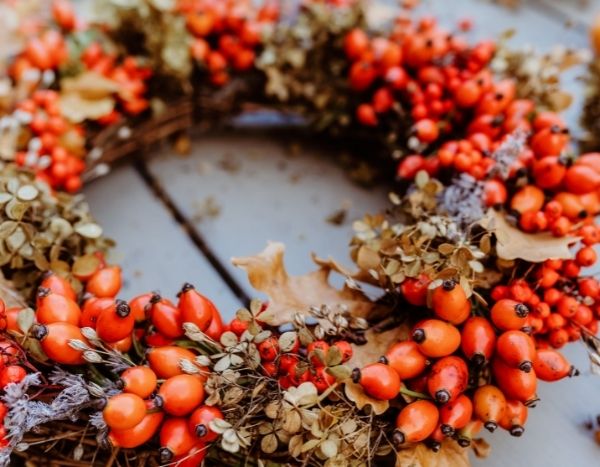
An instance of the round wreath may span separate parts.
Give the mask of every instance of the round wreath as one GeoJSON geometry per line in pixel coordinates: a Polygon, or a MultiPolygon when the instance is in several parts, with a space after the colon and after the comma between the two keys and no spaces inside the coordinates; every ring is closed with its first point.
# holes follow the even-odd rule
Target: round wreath
{"type": "Polygon", "coordinates": [[[540,381],[555,381],[578,373],[557,349],[582,338],[597,361],[600,284],[582,269],[595,264],[600,231],[593,218],[600,212],[600,154],[573,154],[568,130],[558,112],[566,105],[558,77],[549,72],[578,62],[578,55],[567,51],[542,59],[487,40],[471,45],[459,33],[449,34],[431,18],[412,20],[409,1],[388,30],[369,31],[361,4],[351,0],[309,1],[282,16],[278,1],[256,6],[245,0],[97,0],[102,17],[91,25],[77,18],[68,0],[54,0],[47,21],[31,21],[30,1],[1,7],[18,20],[10,38],[19,38],[5,64],[0,125],[0,261],[1,271],[0,466],[22,459],[44,464],[50,451],[58,465],[242,465],[468,465],[465,447],[485,452],[485,442],[476,437],[483,428],[521,436],[540,381]],[[106,173],[108,164],[170,137],[181,151],[186,149],[185,132],[195,123],[211,124],[255,105],[301,114],[313,129],[341,142],[369,146],[367,164],[395,184],[388,211],[357,221],[350,251],[357,271],[347,271],[332,260],[314,259],[320,269],[306,276],[288,277],[283,264],[283,245],[271,244],[260,255],[233,259],[256,289],[269,295],[268,303],[251,302],[226,324],[214,304],[190,284],[184,283],[175,303],[153,291],[125,301],[117,298],[121,285],[121,268],[108,264],[105,255],[110,246],[79,192],[83,182],[106,173]],[[327,282],[331,271],[346,277],[341,291],[327,282]],[[374,285],[380,294],[371,300],[362,285],[374,285]]]}

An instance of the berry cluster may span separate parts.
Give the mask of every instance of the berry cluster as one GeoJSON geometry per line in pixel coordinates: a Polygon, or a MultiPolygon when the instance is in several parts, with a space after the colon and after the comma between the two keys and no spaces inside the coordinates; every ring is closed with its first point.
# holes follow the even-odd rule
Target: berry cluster
{"type": "Polygon", "coordinates": [[[38,177],[44,180],[53,188],[62,188],[72,193],[80,190],[82,184],[81,175],[85,168],[85,164],[81,156],[81,143],[84,137],[84,130],[81,126],[73,124],[63,117],[61,111],[59,103],[59,94],[53,90],[36,90],[31,97],[20,102],[17,107],[22,119],[24,118],[32,135],[28,142],[26,150],[16,152],[15,161],[18,165],[35,169],[38,177]]]}
{"type": "Polygon", "coordinates": [[[524,279],[515,279],[507,285],[496,285],[491,293],[492,299],[496,301],[507,299],[516,300],[526,305],[530,311],[527,317],[526,326],[535,337],[537,347],[551,346],[559,349],[570,341],[575,341],[580,338],[583,329],[592,334],[596,334],[600,317],[600,286],[597,279],[593,277],[579,276],[582,259],[586,260],[590,254],[595,259],[595,251],[587,246],[578,252],[575,260],[548,260],[536,267],[529,281],[524,279]]]}
{"type": "MultiPolygon", "coordinates": [[[[208,357],[196,354],[198,349],[181,344],[186,338],[186,326],[192,326],[210,341],[218,342],[226,331],[238,337],[249,336],[250,322],[236,317],[228,324],[224,324],[216,307],[188,283],[182,287],[176,304],[156,293],[142,294],[127,302],[115,298],[121,289],[121,268],[107,265],[99,255],[97,266],[77,275],[85,288],[82,294],[77,294],[68,280],[55,274],[46,275],[38,288],[34,323],[30,334],[39,341],[42,350],[51,361],[64,365],[81,365],[87,362],[102,363],[102,356],[116,351],[116,355],[142,356],[138,364],[129,359],[116,384],[119,391],[109,397],[103,410],[103,417],[108,429],[108,440],[114,447],[135,448],[147,443],[158,432],[161,461],[182,466],[200,465],[209,446],[218,436],[209,426],[211,420],[224,417],[218,407],[205,404],[205,384],[211,373],[208,357]]],[[[256,341],[256,349],[260,362],[258,370],[276,386],[283,390],[310,381],[321,394],[339,382],[334,372],[352,357],[353,350],[351,344],[334,336],[317,339],[305,329],[304,340],[293,332],[293,341],[283,343],[285,334],[270,332],[267,337],[256,341]]],[[[7,314],[7,330],[22,335],[17,316],[20,310],[7,314]]],[[[264,304],[257,313],[256,324],[261,312],[267,308],[264,304]]]]}
{"type": "MultiPolygon", "coordinates": [[[[119,88],[116,94],[118,103],[124,113],[130,115],[137,115],[149,108],[149,101],[144,97],[147,90],[147,81],[152,77],[152,70],[141,64],[139,59],[129,55],[121,60],[116,54],[107,52],[99,42],[91,42],[83,51],[79,60],[84,64],[87,70],[97,73],[110,79],[119,88]]],[[[112,111],[98,118],[97,122],[103,125],[109,125],[119,120],[122,112],[118,109],[113,109],[112,111]]]]}
{"type": "Polygon", "coordinates": [[[237,72],[243,72],[253,68],[256,56],[255,50],[260,44],[262,37],[262,31],[265,26],[277,20],[279,16],[279,8],[276,2],[266,2],[262,7],[255,9],[248,2],[204,0],[199,2],[195,1],[180,0],[177,7],[177,11],[185,16],[187,28],[194,38],[190,46],[190,54],[201,67],[207,71],[211,83],[216,86],[222,86],[230,80],[231,74],[230,70],[237,72]]]}
{"type": "MultiPolygon", "coordinates": [[[[8,384],[21,382],[27,374],[27,371],[23,365],[24,358],[22,350],[16,344],[4,337],[0,341],[0,390],[3,390],[8,384]]],[[[7,329],[10,323],[13,326],[17,327],[17,316],[20,308],[6,308],[4,301],[0,298],[0,329],[3,331],[7,329]]],[[[2,402],[0,402],[0,449],[8,447],[9,441],[4,423],[5,419],[8,413],[8,407],[2,402]]]]}
{"type": "MultiPolygon", "coordinates": [[[[111,446],[125,448],[136,448],[149,441],[158,432],[161,462],[168,463],[172,462],[179,466],[199,466],[206,455],[208,444],[217,439],[217,434],[211,430],[209,425],[212,420],[224,418],[218,407],[203,405],[205,376],[184,374],[178,367],[176,358],[189,358],[189,355],[166,355],[165,361],[155,356],[149,359],[149,366],[133,366],[122,372],[119,381],[122,392],[109,398],[103,410],[103,417],[110,430],[108,437],[111,446]],[[158,384],[159,377],[162,382],[158,384]]],[[[177,347],[169,349],[165,348],[172,353],[176,349],[185,350],[177,347]]]]}
{"type": "Polygon", "coordinates": [[[595,153],[585,154],[576,159],[566,154],[570,139],[569,132],[560,116],[550,111],[537,111],[533,100],[517,98],[515,81],[510,79],[496,80],[487,66],[495,51],[494,43],[482,42],[470,47],[458,36],[449,34],[438,26],[434,20],[427,18],[415,23],[399,19],[398,28],[388,37],[370,38],[362,29],[353,29],[345,38],[345,51],[350,62],[349,81],[351,88],[371,100],[356,107],[356,118],[361,124],[369,126],[383,125],[387,115],[397,114],[408,108],[413,123],[412,132],[421,144],[424,153],[405,156],[398,165],[397,174],[400,179],[412,180],[421,169],[443,178],[448,174],[464,173],[484,182],[483,204],[490,207],[506,206],[518,219],[519,226],[526,232],[550,231],[556,236],[575,234],[583,223],[593,224],[592,217],[600,212],[600,156],[595,153]],[[507,138],[516,134],[524,135],[523,147],[507,162],[497,156],[507,138]],[[456,138],[459,129],[464,129],[464,136],[456,138]]]}
{"type": "MultiPolygon", "coordinates": [[[[134,298],[129,303],[115,298],[121,287],[121,272],[118,267],[108,266],[101,260],[96,270],[77,278],[85,283],[85,300],[81,309],[78,303],[78,296],[68,281],[54,274],[45,277],[38,290],[35,317],[32,333],[39,342],[44,353],[54,362],[66,365],[81,365],[90,359],[89,352],[117,351],[120,355],[129,352],[136,341],[149,347],[145,364],[129,367],[120,373],[117,385],[121,391],[108,399],[102,415],[109,430],[108,439],[114,447],[135,448],[149,441],[155,434],[159,433],[161,462],[176,462],[180,466],[198,466],[206,454],[207,445],[217,437],[208,427],[210,420],[223,417],[218,408],[204,405],[204,384],[208,375],[206,366],[197,374],[186,374],[180,364],[184,359],[192,366],[197,358],[192,351],[176,345],[174,340],[184,335],[183,322],[191,322],[217,340],[224,330],[219,312],[212,303],[188,284],[183,287],[176,305],[154,293],[144,294],[134,298]]],[[[9,314],[7,329],[19,333],[16,315],[9,314]]]]}
{"type": "Polygon", "coordinates": [[[279,348],[277,337],[272,336],[258,345],[261,358],[261,363],[264,374],[273,378],[277,378],[280,387],[284,389],[291,387],[296,387],[304,382],[311,381],[320,393],[324,392],[336,382],[336,378],[328,369],[331,362],[338,364],[347,362],[352,357],[352,347],[348,342],[342,340],[334,342],[331,346],[323,340],[316,340],[301,348],[300,342],[298,339],[291,350],[284,352],[279,348]]]}
{"type": "MultiPolygon", "coordinates": [[[[453,280],[446,280],[432,290],[427,302],[429,281],[423,274],[420,278],[406,280],[402,285],[403,296],[411,305],[424,307],[428,304],[432,314],[414,325],[409,340],[394,343],[379,362],[354,370],[353,377],[363,388],[367,394],[377,399],[388,400],[394,399],[401,393],[418,399],[404,407],[398,415],[393,439],[397,445],[425,441],[436,451],[446,437],[452,437],[462,446],[466,446],[482,426],[492,432],[499,426],[519,437],[523,432],[528,410],[536,401],[537,380],[555,381],[578,373],[559,352],[537,341],[532,334],[529,309],[523,302],[508,298],[499,298],[486,316],[473,316],[471,303],[462,287],[453,280]]],[[[510,289],[522,300],[527,284],[515,283],[505,289],[508,295],[510,289]]]]}
{"type": "MultiPolygon", "coordinates": [[[[68,0],[53,0],[52,7],[52,14],[55,21],[61,32],[51,29],[49,29],[28,39],[23,50],[15,59],[11,68],[11,76],[18,81],[23,79],[28,70],[56,70],[67,62],[69,54],[68,47],[63,34],[73,31],[78,25],[72,6],[68,0]]],[[[38,32],[40,25],[32,22],[29,33],[38,32]]]]}
{"type": "MultiPolygon", "coordinates": [[[[369,97],[369,102],[361,104],[356,111],[357,120],[364,125],[377,126],[391,113],[407,107],[414,122],[412,131],[421,143],[428,145],[451,133],[456,124],[464,124],[465,114],[475,106],[481,115],[488,115],[488,104],[495,92],[507,92],[506,101],[512,100],[515,92],[514,83],[493,83],[491,72],[486,68],[496,48],[492,42],[481,42],[471,47],[461,37],[451,34],[439,27],[433,18],[425,18],[415,23],[400,17],[389,37],[370,38],[362,29],[353,29],[345,38],[345,52],[351,63],[349,70],[349,82],[352,89],[369,97]],[[497,91],[494,86],[501,86],[497,91]]],[[[481,121],[488,121],[488,116],[481,121]]]]}

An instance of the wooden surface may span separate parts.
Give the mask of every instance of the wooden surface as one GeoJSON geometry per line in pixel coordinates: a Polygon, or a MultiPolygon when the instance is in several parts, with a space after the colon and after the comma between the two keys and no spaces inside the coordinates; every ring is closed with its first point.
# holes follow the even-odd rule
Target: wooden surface
{"type": "MultiPolygon", "coordinates": [[[[124,297],[156,288],[171,298],[184,281],[190,281],[215,300],[225,317],[229,319],[247,296],[255,296],[241,272],[230,266],[229,257],[257,253],[271,240],[286,242],[289,271],[300,274],[311,269],[310,253],[330,255],[349,265],[346,246],[351,237],[351,221],[366,212],[373,212],[386,206],[386,189],[364,189],[355,185],[327,153],[309,140],[240,129],[194,138],[192,153],[186,157],[176,156],[169,147],[158,148],[148,162],[117,167],[109,177],[94,182],[85,189],[93,210],[108,234],[119,242],[114,258],[123,265],[127,279],[123,292],[124,297]],[[347,217],[340,227],[327,222],[328,217],[342,208],[347,210],[347,217]]],[[[491,456],[485,461],[473,459],[474,464],[492,467],[509,466],[600,466],[600,449],[582,423],[600,413],[600,377],[590,375],[585,353],[580,345],[574,344],[565,351],[567,355],[584,373],[575,380],[539,385],[540,404],[531,411],[525,434],[521,439],[512,438],[503,432],[485,436],[492,446],[491,456]]],[[[578,0],[533,0],[525,2],[517,9],[509,10],[490,2],[467,0],[430,0],[423,3],[422,12],[435,14],[450,27],[460,18],[469,17],[475,21],[474,37],[492,37],[509,28],[517,28],[516,44],[531,44],[543,51],[558,43],[574,47],[585,47],[587,43],[585,27],[600,10],[600,1],[590,1],[583,7],[578,0]]],[[[574,125],[581,102],[581,88],[576,79],[581,69],[569,74],[568,86],[578,97],[567,115],[574,125]]],[[[375,9],[373,17],[390,19],[387,10],[375,9]]],[[[250,117],[243,121],[257,124],[262,120],[250,117]]]]}

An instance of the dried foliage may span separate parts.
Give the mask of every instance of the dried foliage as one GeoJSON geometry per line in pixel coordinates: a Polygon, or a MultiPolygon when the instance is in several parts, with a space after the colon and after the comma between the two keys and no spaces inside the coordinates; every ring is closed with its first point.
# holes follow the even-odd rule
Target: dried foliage
{"type": "Polygon", "coordinates": [[[190,36],[185,26],[185,17],[175,13],[174,8],[176,2],[172,0],[102,0],[96,2],[96,11],[97,21],[109,26],[111,33],[118,43],[127,48],[128,54],[147,56],[150,65],[156,74],[172,79],[164,81],[174,86],[175,90],[190,89],[189,79],[193,69],[193,63],[189,51],[190,36]]]}
{"type": "MultiPolygon", "coordinates": [[[[317,260],[322,269],[307,276],[289,278],[283,264],[284,245],[273,243],[257,256],[233,260],[235,264],[247,269],[252,286],[269,295],[270,300],[265,310],[255,301],[249,310],[241,309],[235,317],[250,324],[247,331],[239,340],[232,332],[226,332],[219,343],[211,342],[198,330],[187,324],[187,336],[203,345],[216,347],[219,351],[211,355],[213,366],[207,385],[208,403],[225,407],[226,421],[215,428],[222,434],[221,448],[232,453],[244,449],[283,459],[285,450],[304,465],[347,466],[370,465],[385,465],[407,459],[413,459],[427,465],[433,462],[466,462],[466,451],[456,446],[448,448],[444,445],[438,454],[418,444],[399,451],[397,461],[390,440],[392,425],[388,421],[390,402],[376,400],[365,394],[361,386],[350,382],[351,368],[375,362],[391,344],[407,337],[407,325],[392,322],[392,328],[381,331],[376,326],[365,331],[368,322],[361,318],[366,302],[363,293],[354,289],[344,289],[353,299],[349,301],[345,293],[333,289],[328,282],[329,270],[344,271],[332,261],[317,260]],[[298,338],[303,346],[326,335],[338,335],[354,342],[352,360],[340,365],[341,355],[333,347],[321,358],[338,383],[320,396],[311,382],[282,391],[274,379],[257,372],[259,361],[256,344],[272,335],[261,323],[278,324],[292,322],[295,330],[281,335],[278,345],[284,350],[298,338]],[[264,413],[270,418],[269,422],[259,422],[264,413]],[[314,303],[325,304],[315,308],[314,303]],[[280,322],[281,314],[287,317],[280,322]]],[[[310,366],[299,365],[300,373],[310,366]]],[[[371,318],[375,310],[369,309],[371,318]]]]}
{"type": "Polygon", "coordinates": [[[548,259],[572,259],[575,255],[568,247],[577,242],[580,238],[567,236],[557,238],[548,233],[528,234],[509,224],[504,215],[493,210],[490,210],[480,224],[493,233],[497,239],[495,250],[498,258],[505,260],[511,260],[520,259],[535,263],[543,262],[548,259]]]}
{"type": "Polygon", "coordinates": [[[266,293],[269,297],[269,307],[261,316],[261,321],[267,324],[275,326],[292,321],[297,313],[304,314],[312,307],[330,306],[331,308],[344,307],[354,317],[364,317],[372,311],[375,305],[361,291],[345,286],[342,290],[338,290],[329,284],[328,279],[331,269],[325,264],[321,264],[319,270],[304,276],[292,277],[287,274],[284,263],[284,245],[280,243],[270,243],[263,252],[255,256],[232,259],[233,264],[245,270],[248,274],[249,281],[256,290],[266,293]]]}
{"type": "Polygon", "coordinates": [[[348,65],[343,53],[343,37],[351,29],[364,23],[362,9],[356,4],[342,8],[331,8],[324,2],[306,2],[302,6],[292,25],[282,24],[267,37],[265,49],[258,59],[257,65],[266,75],[266,94],[286,106],[307,116],[319,128],[348,123],[351,110],[349,99],[350,95],[345,73],[348,65]]]}
{"type": "Polygon", "coordinates": [[[71,78],[66,78],[61,81],[61,89],[60,106],[62,114],[73,123],[80,123],[88,119],[92,120],[97,119],[109,113],[114,109],[115,103],[113,96],[119,89],[118,83],[92,71],[88,71],[71,78]]]}
{"type": "Polygon", "coordinates": [[[77,290],[81,289],[79,282],[71,273],[71,268],[78,257],[104,251],[113,243],[103,236],[101,227],[95,223],[89,211],[89,207],[81,195],[72,196],[64,193],[52,194],[46,184],[36,181],[33,175],[10,164],[3,164],[0,177],[0,266],[5,278],[12,281],[16,289],[26,294],[30,287],[36,285],[40,276],[46,271],[51,270],[69,278],[77,290]]]}
{"type": "Polygon", "coordinates": [[[426,274],[433,279],[432,289],[438,284],[438,280],[460,277],[461,284],[469,295],[479,274],[484,272],[484,261],[491,248],[490,235],[485,235],[469,227],[463,228],[443,211],[444,204],[439,202],[444,189],[439,181],[429,178],[425,172],[419,172],[416,183],[402,199],[393,193],[390,197],[394,206],[386,215],[368,215],[362,220],[354,223],[355,236],[352,242],[352,257],[360,269],[369,273],[372,281],[391,293],[407,278],[414,278],[422,274],[426,274]]]}
{"type": "Polygon", "coordinates": [[[596,59],[589,64],[585,78],[586,90],[585,95],[586,97],[583,110],[581,117],[581,123],[586,132],[583,137],[581,143],[584,150],[592,151],[600,149],[600,60],[596,59]]]}
{"type": "Polygon", "coordinates": [[[574,50],[560,46],[554,47],[550,52],[542,54],[532,48],[514,49],[507,44],[507,40],[515,34],[515,30],[508,30],[502,37],[492,64],[492,68],[497,74],[516,79],[518,83],[517,88],[520,97],[531,99],[542,109],[559,112],[569,107],[572,101],[572,96],[561,88],[561,74],[571,68],[588,62],[590,57],[588,50],[574,50]]]}

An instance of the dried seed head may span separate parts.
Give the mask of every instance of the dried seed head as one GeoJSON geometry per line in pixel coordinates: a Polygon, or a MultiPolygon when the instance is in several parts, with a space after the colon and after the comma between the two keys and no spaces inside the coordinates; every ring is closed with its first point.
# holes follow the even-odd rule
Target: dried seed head
{"type": "Polygon", "coordinates": [[[89,340],[92,341],[98,340],[98,337],[96,332],[93,328],[89,327],[83,327],[82,329],[81,327],[81,332],[84,337],[89,340]]]}
{"type": "Polygon", "coordinates": [[[69,340],[68,345],[75,350],[82,351],[84,351],[89,350],[89,346],[82,341],[77,339],[73,339],[69,340]]]}
{"type": "Polygon", "coordinates": [[[83,352],[83,357],[87,362],[94,363],[99,363],[103,361],[102,358],[97,352],[89,350],[87,350],[83,352]]]}

